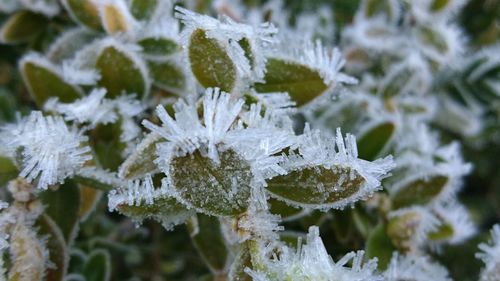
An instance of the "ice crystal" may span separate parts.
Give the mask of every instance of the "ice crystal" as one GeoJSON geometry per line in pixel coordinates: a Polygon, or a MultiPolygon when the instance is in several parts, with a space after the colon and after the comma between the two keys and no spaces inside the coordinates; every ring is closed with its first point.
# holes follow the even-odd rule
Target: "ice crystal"
{"type": "Polygon", "coordinates": [[[22,170],[19,175],[30,181],[38,180],[37,188],[45,189],[50,185],[61,183],[68,177],[74,175],[77,170],[83,166],[85,162],[91,159],[90,153],[90,148],[84,144],[88,138],[74,128],[68,128],[61,117],[48,116],[44,117],[41,112],[34,111],[19,124],[14,132],[11,132],[12,138],[8,141],[8,145],[14,150],[18,148],[22,149],[22,170]]]}
{"type": "Polygon", "coordinates": [[[476,254],[476,257],[480,259],[484,262],[485,266],[481,272],[480,281],[494,281],[500,279],[500,225],[497,224],[492,227],[491,232],[491,243],[481,243],[479,246],[480,252],[476,254]]]}
{"type": "Polygon", "coordinates": [[[432,280],[441,281],[449,281],[453,280],[449,276],[448,271],[443,266],[431,261],[429,257],[409,254],[410,255],[401,255],[396,252],[394,252],[388,268],[383,274],[384,280],[389,281],[409,280],[422,281],[432,280]]]}
{"type": "Polygon", "coordinates": [[[384,280],[376,274],[377,261],[374,259],[370,260],[365,263],[363,259],[364,251],[352,252],[347,254],[342,258],[336,262],[329,256],[319,235],[319,231],[318,227],[314,226],[309,228],[306,244],[298,246],[297,250],[285,246],[279,247],[279,253],[272,258],[268,258],[264,262],[262,270],[254,270],[247,268],[246,272],[256,281],[287,280],[298,280],[353,281],[373,281],[384,280]],[[351,267],[346,265],[351,262],[351,267]]]}

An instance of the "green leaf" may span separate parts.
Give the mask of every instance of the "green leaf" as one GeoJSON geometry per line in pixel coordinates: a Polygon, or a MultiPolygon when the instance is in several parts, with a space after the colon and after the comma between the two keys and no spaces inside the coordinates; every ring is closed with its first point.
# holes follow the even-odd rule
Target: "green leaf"
{"type": "Polygon", "coordinates": [[[199,214],[187,224],[193,242],[200,255],[214,274],[224,271],[228,261],[228,250],[226,246],[222,235],[219,221],[216,217],[199,214]]]}
{"type": "Polygon", "coordinates": [[[362,134],[357,143],[358,148],[358,152],[359,158],[367,160],[374,160],[383,150],[388,144],[391,140],[394,134],[395,130],[395,123],[388,121],[390,122],[383,122],[375,125],[368,129],[362,134]]]}
{"type": "Polygon", "coordinates": [[[48,23],[48,19],[42,15],[28,11],[18,11],[9,17],[3,25],[0,30],[0,42],[9,43],[22,43],[29,42],[44,31],[47,27],[48,23]]]}
{"type": "Polygon", "coordinates": [[[143,49],[143,53],[149,56],[160,57],[165,57],[173,54],[180,51],[180,46],[176,42],[171,39],[167,38],[153,37],[149,37],[151,38],[146,38],[142,39],[137,42],[143,49]]]}
{"type": "Polygon", "coordinates": [[[154,198],[152,204],[147,204],[141,201],[141,204],[131,205],[124,204],[117,206],[118,211],[122,214],[130,217],[137,221],[141,221],[149,218],[154,219],[161,223],[167,230],[171,229],[175,225],[185,222],[194,212],[188,209],[174,198],[166,196],[154,198]]]}
{"type": "Polygon", "coordinates": [[[178,93],[180,94],[185,87],[185,75],[181,69],[178,66],[171,62],[163,62],[150,61],[148,64],[150,73],[153,79],[153,84],[159,88],[171,92],[178,93]]]}
{"type": "Polygon", "coordinates": [[[408,67],[401,69],[396,73],[392,73],[385,79],[380,83],[380,87],[378,91],[380,95],[386,98],[396,96],[402,93],[402,92],[414,77],[414,71],[408,67]]]}
{"type": "Polygon", "coordinates": [[[65,241],[62,233],[60,229],[54,221],[46,214],[42,214],[42,216],[38,219],[37,224],[39,234],[47,237],[46,247],[49,253],[49,257],[50,263],[54,265],[54,266],[46,270],[45,281],[60,281],[64,280],[64,279],[68,264],[68,253],[65,241]]]}
{"type": "Polygon", "coordinates": [[[137,19],[141,20],[145,20],[150,18],[154,12],[158,4],[158,0],[132,0],[130,5],[131,7],[131,12],[133,16],[137,19]]]}
{"type": "Polygon", "coordinates": [[[92,0],[63,0],[64,5],[70,14],[75,20],[89,28],[96,30],[102,30],[100,17],[99,12],[97,7],[92,0]]]}
{"type": "Polygon", "coordinates": [[[51,97],[57,97],[61,103],[70,103],[81,97],[82,90],[78,87],[65,82],[61,75],[55,71],[55,67],[48,61],[41,57],[33,58],[35,57],[27,57],[22,60],[20,67],[23,79],[31,95],[39,107],[43,107],[44,103],[51,97]]]}
{"type": "Polygon", "coordinates": [[[19,173],[19,170],[11,159],[7,157],[1,156],[0,157],[0,186],[2,186],[6,184],[11,180],[17,177],[19,173]]]}
{"type": "Polygon", "coordinates": [[[409,182],[399,189],[392,197],[392,204],[395,209],[406,207],[412,205],[423,205],[427,204],[440,194],[448,182],[449,178],[443,175],[436,175],[426,178],[418,178],[409,182]]]}
{"type": "Polygon", "coordinates": [[[200,29],[195,29],[192,34],[189,41],[188,54],[192,72],[200,84],[206,88],[211,87],[217,87],[226,92],[230,92],[235,88],[237,77],[237,72],[236,67],[225,49],[214,39],[206,37],[206,32],[200,29]]]}
{"type": "Polygon", "coordinates": [[[301,64],[280,59],[271,58],[267,60],[266,73],[264,77],[264,83],[259,83],[255,84],[255,88],[259,93],[278,92],[288,92],[292,100],[296,102],[297,106],[305,105],[323,93],[328,89],[328,85],[326,85],[321,77],[319,72],[301,64]]]}
{"type": "Polygon", "coordinates": [[[227,150],[223,152],[219,152],[220,165],[216,165],[211,159],[204,157],[197,151],[191,155],[176,158],[172,160],[170,170],[173,187],[186,204],[191,205],[199,211],[210,215],[223,216],[234,216],[245,212],[249,202],[250,193],[253,176],[251,169],[247,162],[240,158],[236,153],[231,150],[227,150]]]}
{"type": "Polygon", "coordinates": [[[157,158],[156,153],[156,145],[163,139],[158,135],[153,133],[146,136],[137,147],[135,151],[128,157],[122,165],[119,170],[119,175],[123,178],[129,180],[141,178],[146,174],[156,174],[159,170],[154,160],[157,158]]]}
{"type": "Polygon", "coordinates": [[[273,196],[288,203],[303,207],[320,208],[332,207],[341,200],[346,199],[357,193],[365,182],[364,178],[358,173],[348,167],[335,167],[330,169],[320,166],[319,167],[307,168],[300,170],[292,171],[286,175],[275,177],[267,181],[268,184],[267,189],[273,196]],[[342,178],[349,179],[344,181],[339,180],[342,178]]]}
{"type": "Polygon", "coordinates": [[[103,250],[95,250],[91,252],[85,265],[83,270],[83,274],[87,281],[106,281],[110,280],[111,270],[111,266],[110,257],[108,252],[103,250]]]}
{"type": "Polygon", "coordinates": [[[43,203],[46,207],[45,212],[57,225],[60,228],[67,245],[71,245],[75,237],[79,222],[80,198],[80,192],[78,186],[73,182],[68,180],[56,190],[48,190],[41,193],[40,197],[43,203]]]}
{"type": "Polygon", "coordinates": [[[97,59],[96,68],[101,72],[101,80],[97,83],[101,86],[107,89],[107,95],[110,99],[116,97],[124,93],[129,94],[137,94],[138,98],[144,98],[148,94],[150,85],[147,75],[147,71],[143,61],[134,54],[128,52],[123,49],[116,46],[108,46],[102,50],[97,59]]]}
{"type": "Polygon", "coordinates": [[[366,250],[367,260],[375,257],[378,258],[378,269],[382,271],[386,269],[392,257],[392,253],[397,250],[392,243],[386,232],[386,226],[383,224],[379,224],[370,234],[367,240],[366,245],[366,250]]]}

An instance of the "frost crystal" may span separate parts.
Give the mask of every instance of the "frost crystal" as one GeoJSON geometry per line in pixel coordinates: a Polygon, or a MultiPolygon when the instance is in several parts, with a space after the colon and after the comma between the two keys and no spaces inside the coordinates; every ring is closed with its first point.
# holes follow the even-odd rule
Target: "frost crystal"
{"type": "Polygon", "coordinates": [[[449,276],[448,271],[442,266],[431,261],[429,257],[423,256],[410,255],[404,256],[400,255],[396,252],[394,252],[388,268],[383,274],[384,280],[389,281],[409,280],[422,281],[434,280],[437,281],[449,281],[453,280],[449,276]]]}
{"type": "Polygon", "coordinates": [[[353,281],[378,281],[384,280],[375,273],[377,265],[376,259],[372,259],[365,263],[363,261],[364,251],[353,252],[349,253],[336,262],[329,256],[319,235],[319,231],[318,227],[314,226],[309,228],[309,232],[307,236],[307,241],[305,245],[301,245],[296,249],[285,246],[279,248],[279,254],[273,258],[267,258],[263,265],[264,270],[253,270],[248,268],[245,270],[255,281],[296,280],[353,281]],[[350,267],[346,266],[349,262],[353,263],[350,267]]]}
{"type": "Polygon", "coordinates": [[[479,246],[480,252],[476,254],[476,257],[480,259],[486,264],[482,271],[480,279],[482,281],[495,281],[500,279],[500,225],[498,224],[493,226],[491,230],[491,241],[489,244],[485,243],[481,243],[479,246]]]}
{"type": "Polygon", "coordinates": [[[65,178],[72,176],[79,169],[83,166],[85,162],[91,159],[89,147],[82,143],[87,141],[87,137],[83,135],[74,128],[68,128],[61,117],[56,117],[50,116],[44,117],[41,112],[34,111],[17,126],[16,130],[12,134],[12,138],[6,142],[13,149],[22,148],[22,170],[19,175],[24,177],[29,181],[38,180],[37,188],[45,189],[50,185],[63,182],[65,178]]]}

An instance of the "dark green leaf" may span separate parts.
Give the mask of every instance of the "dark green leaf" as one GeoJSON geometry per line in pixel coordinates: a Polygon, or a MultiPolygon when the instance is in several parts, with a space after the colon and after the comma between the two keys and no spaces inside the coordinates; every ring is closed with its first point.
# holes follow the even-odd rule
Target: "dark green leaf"
{"type": "Polygon", "coordinates": [[[292,100],[296,102],[297,106],[301,106],[308,103],[323,93],[328,89],[328,85],[325,84],[318,71],[312,69],[304,65],[279,59],[269,58],[266,67],[266,73],[264,79],[265,83],[258,83],[254,86],[258,93],[279,92],[288,92],[292,100]]]}
{"type": "Polygon", "coordinates": [[[346,199],[356,194],[365,182],[364,178],[356,172],[347,167],[336,167],[329,169],[321,167],[307,168],[302,170],[292,171],[286,175],[274,177],[268,181],[267,190],[274,196],[289,203],[304,207],[323,208],[334,205],[341,200],[346,199]],[[340,181],[341,176],[348,180],[340,181]]]}
{"type": "Polygon", "coordinates": [[[185,75],[179,67],[173,63],[169,62],[158,62],[150,61],[148,64],[151,75],[153,79],[153,84],[159,88],[164,90],[169,91],[176,93],[180,93],[185,87],[185,75]]]}
{"type": "Polygon", "coordinates": [[[92,29],[98,30],[102,29],[101,25],[101,21],[99,16],[99,12],[97,7],[92,0],[63,0],[63,4],[73,17],[75,20],[92,29]]]}
{"type": "Polygon", "coordinates": [[[28,11],[18,11],[9,17],[7,21],[3,25],[0,30],[0,42],[9,43],[24,43],[29,41],[33,39],[47,28],[48,23],[48,19],[42,15],[28,11]]]}
{"type": "Polygon", "coordinates": [[[128,53],[124,50],[120,49],[115,46],[108,46],[102,50],[97,59],[96,68],[101,72],[101,80],[97,83],[107,89],[107,95],[111,98],[116,97],[124,93],[129,94],[137,94],[138,98],[143,98],[149,93],[149,86],[146,70],[144,67],[144,62],[134,54],[128,53]]]}
{"type": "Polygon", "coordinates": [[[447,176],[440,175],[436,175],[428,178],[419,178],[411,181],[407,184],[398,190],[392,197],[393,207],[397,209],[405,207],[412,205],[424,205],[432,201],[435,197],[439,195],[446,185],[449,180],[447,176]]]}
{"type": "Polygon", "coordinates": [[[359,158],[367,160],[374,160],[378,156],[391,140],[394,134],[395,128],[394,123],[390,122],[384,122],[375,125],[364,132],[359,139],[357,143],[358,148],[358,152],[359,158]]]}
{"type": "Polygon", "coordinates": [[[191,69],[200,84],[206,88],[211,87],[217,87],[226,92],[231,92],[235,86],[237,78],[237,72],[236,67],[225,49],[214,39],[206,37],[206,32],[200,29],[195,29],[191,35],[188,50],[189,60],[191,65],[191,69]]]}
{"type": "Polygon", "coordinates": [[[72,102],[81,97],[82,93],[81,89],[64,81],[64,80],[59,73],[54,72],[55,67],[47,67],[53,64],[40,57],[36,59],[29,57],[23,60],[20,66],[24,81],[31,95],[39,107],[42,107],[47,100],[52,97],[57,97],[61,102],[68,103],[72,102]]]}
{"type": "Polygon", "coordinates": [[[160,38],[153,37],[149,38],[145,38],[138,41],[138,43],[143,49],[143,53],[150,56],[159,57],[165,57],[173,54],[180,51],[180,46],[174,41],[170,39],[166,38],[160,38]]]}

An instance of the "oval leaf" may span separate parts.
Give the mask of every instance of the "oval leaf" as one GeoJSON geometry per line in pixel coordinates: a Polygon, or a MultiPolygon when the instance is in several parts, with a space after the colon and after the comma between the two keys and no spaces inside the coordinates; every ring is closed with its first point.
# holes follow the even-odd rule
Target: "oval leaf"
{"type": "Polygon", "coordinates": [[[290,96],[292,100],[296,102],[297,106],[305,105],[323,93],[328,89],[328,85],[326,85],[321,77],[319,72],[300,64],[279,59],[269,58],[266,67],[266,73],[264,77],[264,83],[259,83],[255,84],[255,88],[259,93],[278,92],[287,92],[290,96]]]}
{"type": "Polygon", "coordinates": [[[361,136],[357,142],[358,148],[358,154],[360,158],[367,160],[374,160],[383,150],[391,140],[394,134],[395,130],[395,124],[392,122],[384,122],[375,125],[365,131],[361,136]]]}
{"type": "Polygon", "coordinates": [[[216,217],[199,214],[187,224],[193,242],[200,255],[214,274],[221,273],[226,267],[228,256],[228,250],[226,246],[221,232],[219,220],[216,217]]]}
{"type": "Polygon", "coordinates": [[[219,153],[221,165],[216,165],[211,159],[204,157],[198,152],[186,156],[173,159],[170,170],[171,178],[174,188],[183,201],[200,211],[210,215],[225,216],[233,216],[244,212],[247,208],[251,188],[250,184],[253,177],[251,170],[247,162],[242,160],[235,152],[229,150],[219,153]]]}
{"type": "Polygon", "coordinates": [[[9,43],[22,43],[27,42],[33,39],[45,30],[48,24],[48,19],[42,15],[28,11],[19,11],[9,17],[0,30],[0,42],[9,43]]]}
{"type": "Polygon", "coordinates": [[[443,175],[437,175],[427,178],[420,178],[413,180],[406,184],[402,187],[397,189],[398,190],[392,197],[392,202],[395,209],[406,207],[412,205],[424,205],[432,201],[435,197],[439,195],[449,181],[448,177],[443,175]]]}
{"type": "Polygon", "coordinates": [[[195,29],[191,35],[188,48],[188,54],[192,72],[200,84],[206,88],[213,87],[217,87],[226,92],[230,93],[235,88],[237,77],[237,72],[236,67],[225,49],[214,39],[206,37],[206,32],[200,29],[195,29]]]}
{"type": "Polygon", "coordinates": [[[81,222],[86,220],[91,212],[95,209],[95,207],[97,204],[102,195],[102,191],[95,189],[95,188],[84,185],[79,185],[80,191],[80,200],[79,217],[81,222]]]}
{"type": "Polygon", "coordinates": [[[292,171],[286,175],[275,177],[267,181],[268,184],[267,189],[273,196],[288,203],[303,207],[320,208],[333,207],[337,203],[352,196],[357,193],[365,182],[364,178],[357,172],[347,167],[337,167],[329,169],[321,167],[307,168],[302,170],[292,171]]]}
{"type": "Polygon", "coordinates": [[[23,79],[31,95],[39,107],[42,107],[47,100],[52,97],[57,97],[61,103],[70,103],[81,97],[82,92],[80,88],[65,82],[61,75],[56,71],[54,66],[48,61],[41,57],[28,56],[23,59],[20,64],[20,67],[23,79]]]}
{"type": "Polygon", "coordinates": [[[129,94],[135,93],[140,98],[146,96],[149,90],[149,82],[147,76],[147,71],[143,61],[134,54],[132,54],[116,46],[108,46],[102,50],[97,59],[96,68],[101,72],[101,80],[98,82],[100,86],[107,88],[107,95],[111,98],[116,97],[124,93],[129,94]]]}
{"type": "Polygon", "coordinates": [[[63,0],[63,4],[70,14],[75,20],[89,28],[97,30],[102,30],[101,26],[98,8],[97,7],[92,0],[63,0]]]}

